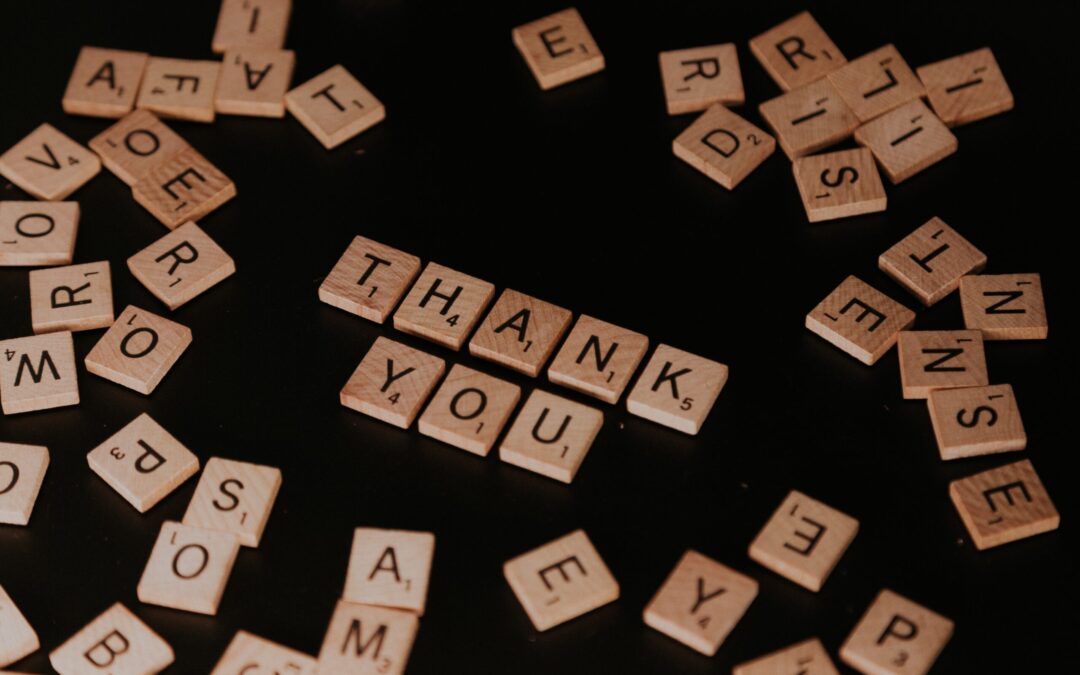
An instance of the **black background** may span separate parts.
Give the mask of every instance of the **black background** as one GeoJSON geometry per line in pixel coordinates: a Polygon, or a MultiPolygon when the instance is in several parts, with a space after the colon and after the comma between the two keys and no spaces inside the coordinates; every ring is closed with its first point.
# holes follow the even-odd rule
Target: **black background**
{"type": "MultiPolygon", "coordinates": [[[[171,315],[129,274],[125,259],[167,232],[107,170],[72,196],[83,206],[75,262],[111,260],[116,312],[131,303],[190,325],[195,342],[154,394],[147,398],[86,373],[81,362],[102,331],[75,334],[82,404],[76,407],[0,419],[0,440],[48,445],[53,459],[29,527],[0,526],[0,580],[39,632],[44,647],[17,668],[45,672],[48,652],[118,599],[172,643],[178,659],[170,672],[207,672],[239,628],[316,654],[345,575],[352,528],[363,525],[434,531],[437,541],[429,600],[410,662],[411,673],[714,672],[816,634],[833,654],[881,587],[888,587],[955,620],[957,631],[938,662],[938,673],[1035,672],[1065,657],[1077,598],[1076,497],[1071,476],[1076,378],[1073,255],[1062,239],[1072,231],[1073,170],[1076,148],[1075,115],[1064,99],[1075,76],[1072,7],[981,3],[823,3],[810,8],[848,59],[892,41],[913,67],[989,44],[1015,93],[1016,110],[957,130],[960,152],[889,192],[887,213],[808,226],[785,156],[779,151],[731,193],[673,157],[670,140],[694,118],[665,115],[656,52],[728,41],[738,44],[748,104],[738,110],[760,126],[756,105],[780,92],[746,48],[748,39],[805,8],[802,3],[577,3],[608,62],[603,73],[549,92],[541,92],[510,40],[510,28],[563,8],[564,2],[496,3],[302,2],[296,3],[286,45],[297,52],[296,84],[341,62],[387,105],[388,120],[329,153],[293,119],[267,120],[220,116],[214,125],[176,122],[171,126],[237,182],[239,196],[200,223],[236,260],[238,274],[171,315]],[[527,379],[318,303],[317,287],[356,233],[642,333],[663,342],[731,365],[731,378],[699,437],[684,436],[601,403],[606,425],[570,486],[382,424],[339,406],[338,391],[375,338],[382,334],[532,388],[527,379]],[[896,351],[867,368],[802,328],[804,314],[851,272],[915,309],[919,303],[875,268],[879,253],[936,214],[989,254],[988,273],[1042,272],[1051,326],[1049,341],[988,343],[990,380],[1014,385],[1030,440],[1026,453],[944,463],[938,456],[924,402],[901,400],[896,351]],[[204,460],[216,455],[279,466],[285,479],[260,549],[242,550],[216,618],[140,604],[134,591],[162,521],[181,518],[196,483],[193,479],[141,516],[88,469],[84,454],[145,410],[204,460]],[[688,546],[760,580],[760,594],[715,658],[705,658],[642,624],[641,610],[688,546]],[[584,528],[622,586],[620,601],[543,634],[536,633],[501,575],[503,561],[577,528],[584,528]],[[1032,459],[1063,517],[1060,531],[985,552],[975,551],[947,495],[948,481],[1025,457],[1032,459]],[[810,593],[748,560],[746,546],[789,490],[794,487],[860,519],[861,531],[820,594],[810,593]]],[[[0,148],[8,148],[45,120],[84,144],[110,122],[64,115],[59,102],[80,45],[136,49],[164,56],[208,58],[218,3],[63,3],[5,2],[0,13],[0,148]]],[[[26,269],[1,269],[0,338],[31,334],[26,269]]],[[[931,309],[917,309],[919,329],[962,327],[955,293],[931,309]]],[[[24,198],[15,187],[0,184],[2,199],[24,198]]],[[[545,389],[590,402],[543,382],[545,389]]]]}

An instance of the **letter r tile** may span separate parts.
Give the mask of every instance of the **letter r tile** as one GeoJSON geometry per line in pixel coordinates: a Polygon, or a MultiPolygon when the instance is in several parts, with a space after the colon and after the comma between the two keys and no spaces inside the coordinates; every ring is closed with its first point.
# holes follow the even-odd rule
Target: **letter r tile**
{"type": "Polygon", "coordinates": [[[444,360],[383,337],[378,337],[340,392],[341,405],[407,430],[446,369],[444,360]]]}

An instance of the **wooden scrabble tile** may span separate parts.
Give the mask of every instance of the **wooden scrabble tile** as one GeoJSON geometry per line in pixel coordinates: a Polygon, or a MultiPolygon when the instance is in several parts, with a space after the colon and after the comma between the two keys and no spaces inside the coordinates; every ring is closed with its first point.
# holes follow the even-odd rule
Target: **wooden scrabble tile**
{"type": "Polygon", "coordinates": [[[147,62],[149,57],[147,53],[83,46],[80,51],[62,100],[62,106],[65,113],[110,118],[120,118],[132,111],[147,62]]]}
{"type": "Polygon", "coordinates": [[[129,305],[92,349],[85,359],[86,368],[89,372],[148,396],[153,391],[191,343],[192,337],[190,328],[133,306],[129,305]]]}
{"type": "Polygon", "coordinates": [[[780,575],[814,592],[818,592],[856,535],[859,525],[857,520],[793,489],[751,544],[749,550],[750,558],[780,575]]]}
{"type": "Polygon", "coordinates": [[[930,391],[928,403],[932,423],[942,459],[946,460],[1026,449],[1027,438],[1012,387],[1006,384],[954,389],[942,389],[930,391]]]}
{"type": "Polygon", "coordinates": [[[894,45],[889,44],[862,56],[829,73],[826,77],[861,122],[865,122],[926,94],[923,84],[902,58],[894,45]]]}
{"type": "Polygon", "coordinates": [[[436,538],[433,533],[370,528],[357,528],[354,534],[346,580],[342,599],[347,602],[409,610],[421,616],[424,612],[436,538]]]}
{"type": "Polygon", "coordinates": [[[643,616],[646,624],[672,638],[708,656],[713,656],[757,596],[758,586],[756,581],[692,550],[688,550],[646,607],[643,616]]]}
{"type": "Polygon", "coordinates": [[[79,188],[100,172],[101,163],[97,156],[48,124],[42,124],[29,135],[0,156],[0,175],[24,191],[39,199],[51,201],[62,200],[79,188]]]}
{"type": "Polygon", "coordinates": [[[928,672],[952,635],[954,626],[952,621],[893,592],[886,589],[881,591],[842,646],[839,655],[845,663],[861,672],[876,675],[923,675],[928,672]]]}
{"type": "Polygon", "coordinates": [[[791,160],[826,148],[850,137],[859,124],[858,120],[828,80],[822,79],[760,104],[758,111],[775,133],[781,147],[791,160]]]}
{"type": "Polygon", "coordinates": [[[255,675],[260,672],[284,675],[315,675],[317,663],[313,657],[298,651],[241,630],[235,636],[210,675],[255,675]]]}
{"type": "Polygon", "coordinates": [[[743,105],[745,98],[736,46],[730,43],[663,52],[658,55],[668,114],[674,115],[705,110],[714,104],[731,105],[743,105]]]}
{"type": "Polygon", "coordinates": [[[225,114],[280,118],[285,116],[285,95],[291,83],[295,57],[294,52],[287,50],[255,50],[245,49],[230,49],[225,53],[214,101],[216,111],[225,114]]]}
{"type": "Polygon", "coordinates": [[[215,457],[208,460],[183,518],[183,525],[231,533],[236,536],[243,547],[258,547],[278,493],[282,479],[281,471],[273,467],[215,457]]]}
{"type": "Polygon", "coordinates": [[[869,213],[884,211],[887,205],[887,198],[871,152],[865,147],[800,158],[793,163],[794,176],[809,222],[819,222],[869,213]]]}
{"type": "Polygon", "coordinates": [[[418,616],[411,612],[338,601],[320,651],[317,672],[345,675],[403,675],[419,625],[418,616]]]}
{"type": "Polygon", "coordinates": [[[101,672],[107,668],[110,675],[141,675],[160,672],[174,662],[173,649],[163,639],[120,603],[116,603],[56,649],[49,656],[51,665],[62,675],[82,675],[101,672]]]}
{"type": "Polygon", "coordinates": [[[216,53],[222,53],[235,48],[252,49],[280,49],[284,44],[291,11],[291,0],[223,0],[212,41],[212,50],[216,53]]]}
{"type": "Polygon", "coordinates": [[[1044,339],[1048,336],[1048,325],[1040,274],[1011,274],[966,276],[960,279],[961,306],[966,328],[979,329],[987,340],[1011,340],[1044,339]]]}
{"type": "Polygon", "coordinates": [[[521,388],[516,385],[455,363],[419,419],[418,426],[420,433],[481,456],[487,456],[520,399],[521,388]]]}
{"type": "Polygon", "coordinates": [[[193,222],[187,222],[128,259],[128,267],[132,274],[156,297],[173,310],[191,300],[231,275],[235,272],[235,264],[232,258],[193,222]]]}
{"type": "Polygon", "coordinates": [[[1010,110],[1015,106],[1013,96],[990,48],[983,48],[968,53],[917,68],[916,73],[925,87],[927,96],[936,114],[947,126],[956,126],[978,120],[1010,110]]]}
{"type": "Polygon", "coordinates": [[[925,306],[931,306],[958,288],[961,277],[981,271],[986,266],[987,256],[937,217],[934,217],[879,256],[879,268],[917,297],[925,306]]]}
{"type": "Polygon", "coordinates": [[[134,199],[170,229],[174,229],[185,222],[198,219],[214,210],[237,195],[236,184],[193,148],[188,147],[147,171],[132,187],[134,199]]]}
{"type": "Polygon", "coordinates": [[[538,20],[514,28],[512,32],[513,41],[543,90],[547,90],[601,71],[606,67],[604,57],[577,10],[569,8],[538,20]]]}
{"type": "Polygon", "coordinates": [[[455,350],[459,350],[493,297],[494,288],[492,284],[431,262],[427,264],[417,280],[394,315],[394,326],[397,330],[424,338],[455,350]]]}
{"type": "Polygon", "coordinates": [[[73,257],[80,212],[78,202],[1,201],[0,206],[0,267],[11,266],[45,266],[70,264],[73,257]]]}
{"type": "Polygon", "coordinates": [[[289,112],[328,149],[334,148],[385,119],[386,113],[384,105],[341,65],[336,65],[314,78],[288,92],[285,97],[285,104],[289,112]]]}
{"type": "Polygon", "coordinates": [[[799,675],[840,675],[819,639],[813,638],[736,666],[731,675],[785,675],[789,673],[799,675]]]}
{"type": "Polygon", "coordinates": [[[380,324],[385,322],[419,272],[420,258],[358,235],[352,241],[345,252],[320,286],[318,292],[321,301],[380,324]]]}
{"type": "Polygon", "coordinates": [[[500,459],[505,462],[569,484],[574,478],[603,423],[603,414],[600,410],[571,401],[540,390],[534,390],[525,403],[500,446],[500,459]]]}
{"type": "Polygon", "coordinates": [[[808,11],[804,11],[750,40],[749,45],[752,52],[769,74],[784,91],[790,91],[823,78],[827,74],[846,63],[844,56],[808,11]]]}
{"type": "Polygon", "coordinates": [[[0,584],[0,669],[18,661],[39,649],[40,645],[37,634],[0,584]]]}
{"type": "Polygon", "coordinates": [[[926,106],[920,99],[915,99],[859,127],[855,132],[855,138],[858,143],[870,149],[892,183],[896,185],[957,151],[958,145],[956,137],[926,106]]]}
{"type": "Polygon", "coordinates": [[[137,588],[137,595],[141,602],[202,614],[215,615],[239,550],[239,541],[234,534],[201,529],[165,520],[137,588]]]}
{"type": "Polygon", "coordinates": [[[473,336],[469,344],[469,350],[471,354],[536,378],[569,325],[572,317],[571,311],[510,289],[505,289],[473,336]]]}
{"type": "Polygon", "coordinates": [[[145,412],[107,439],[87,455],[89,467],[142,514],[147,511],[198,471],[199,459],[149,416],[145,412]]]}
{"type": "Polygon", "coordinates": [[[630,413],[688,434],[697,434],[728,378],[728,366],[666,345],[661,344],[656,349],[628,396],[626,405],[630,413]]]}
{"type": "MultiPolygon", "coordinates": [[[[47,447],[7,443],[0,442],[0,524],[19,525],[25,527],[28,523],[49,463],[49,455],[47,447]]],[[[0,623],[4,616],[0,613],[0,623]]]]}
{"type": "Polygon", "coordinates": [[[896,343],[899,333],[909,327],[915,320],[915,313],[853,276],[849,276],[807,315],[805,324],[808,329],[865,364],[872,365],[896,343]]]}
{"type": "Polygon", "coordinates": [[[149,110],[163,117],[202,122],[213,122],[215,117],[214,98],[222,63],[215,61],[209,61],[151,57],[148,61],[137,101],[137,107],[149,110]]]}
{"type": "Polygon", "coordinates": [[[581,315],[549,367],[548,376],[550,381],[613,404],[617,402],[648,349],[648,338],[643,335],[585,315],[581,315]]]}
{"type": "Polygon", "coordinates": [[[949,488],[950,496],[977,549],[983,550],[1057,529],[1060,521],[1059,515],[1030,461],[1023,460],[951,482],[949,488]]]}
{"type": "Polygon", "coordinates": [[[72,334],[67,331],[0,341],[0,397],[4,414],[8,415],[79,404],[79,395],[72,334]]]}
{"type": "Polygon", "coordinates": [[[33,330],[37,334],[60,331],[79,331],[107,327],[113,323],[114,317],[110,268],[108,260],[92,263],[32,270],[29,273],[30,299],[33,330]]]}
{"type": "Polygon", "coordinates": [[[395,341],[379,336],[340,392],[341,405],[405,429],[409,427],[445,370],[445,361],[395,341]]]}
{"type": "Polygon", "coordinates": [[[772,137],[721,105],[716,104],[699,117],[673,141],[673,150],[675,155],[729,190],[736,186],[774,152],[776,143],[772,137]]]}
{"type": "Polygon", "coordinates": [[[131,187],[150,170],[181,151],[190,147],[188,143],[148,110],[137,109],[92,139],[89,144],[90,148],[99,155],[106,168],[131,187]]]}
{"type": "Polygon", "coordinates": [[[898,347],[903,395],[905,399],[927,399],[931,390],[986,385],[988,381],[982,334],[977,330],[957,330],[953,331],[901,331],[898,338],[898,347]]]}

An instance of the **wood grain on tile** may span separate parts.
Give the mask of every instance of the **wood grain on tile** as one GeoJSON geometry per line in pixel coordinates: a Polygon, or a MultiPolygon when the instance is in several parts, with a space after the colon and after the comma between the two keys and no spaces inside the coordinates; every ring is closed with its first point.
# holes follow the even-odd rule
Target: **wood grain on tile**
{"type": "Polygon", "coordinates": [[[732,675],[840,675],[820,640],[815,637],[741,664],[734,668],[732,675]]]}
{"type": "Polygon", "coordinates": [[[656,349],[638,378],[627,398],[627,410],[632,414],[691,435],[699,432],[728,378],[728,366],[666,345],[661,344],[656,349]]]}
{"type": "Polygon", "coordinates": [[[829,73],[826,77],[861,122],[866,122],[904,104],[925,95],[923,84],[903,59],[894,45],[888,44],[862,56],[829,73]]]}
{"type": "Polygon", "coordinates": [[[106,168],[131,187],[151,169],[188,147],[188,143],[148,110],[139,109],[132,112],[93,138],[89,143],[90,148],[99,155],[106,168]]]}
{"type": "Polygon", "coordinates": [[[412,612],[339,601],[332,616],[319,654],[317,672],[338,675],[403,675],[419,626],[418,616],[412,612]]]}
{"type": "Polygon", "coordinates": [[[294,52],[287,50],[256,50],[244,48],[230,50],[225,53],[214,99],[216,112],[224,114],[279,118],[285,115],[285,96],[291,84],[295,58],[294,52]]]}
{"type": "Polygon", "coordinates": [[[604,57],[577,10],[570,8],[514,28],[512,32],[512,39],[542,89],[547,90],[604,70],[605,64],[604,57]]]}
{"type": "Polygon", "coordinates": [[[1060,517],[1030,460],[1022,460],[954,481],[949,486],[949,494],[977,549],[983,550],[1054,530],[1059,527],[1060,517]]]}
{"type": "Polygon", "coordinates": [[[1013,95],[989,47],[983,48],[917,68],[916,72],[925,87],[927,96],[936,114],[948,126],[958,126],[1011,110],[1014,105],[1013,95]]]}
{"type": "Polygon", "coordinates": [[[63,111],[72,114],[110,118],[120,118],[132,111],[149,56],[146,53],[84,46],[79,53],[62,99],[63,111]]]}
{"type": "Polygon", "coordinates": [[[158,537],[137,587],[137,594],[140,602],[207,615],[216,614],[239,550],[239,542],[234,534],[201,529],[166,520],[162,526],[158,537]]]}
{"type": "Polygon", "coordinates": [[[945,460],[1026,449],[1027,437],[1013,390],[1009,384],[953,389],[941,389],[931,391],[928,398],[929,411],[941,457],[945,460]]]}
{"type": "Polygon", "coordinates": [[[1034,273],[966,276],[960,279],[961,307],[966,328],[980,330],[986,340],[1019,340],[1046,339],[1048,335],[1048,323],[1040,274],[1034,273]]]}
{"type": "Polygon", "coordinates": [[[7,415],[36,411],[79,404],[79,394],[72,333],[64,331],[59,332],[0,341],[0,396],[3,413],[7,415]]]}
{"type": "Polygon", "coordinates": [[[340,392],[341,405],[407,430],[446,369],[444,360],[387,338],[379,336],[340,392]]]}
{"type": "Polygon", "coordinates": [[[566,483],[572,482],[603,423],[603,415],[601,411],[537,389],[532,392],[501,443],[499,455],[502,461],[566,483]]]}
{"type": "Polygon", "coordinates": [[[880,592],[840,649],[840,657],[846,664],[868,675],[923,675],[928,672],[952,636],[954,625],[952,621],[887,589],[880,592]]]}
{"type": "Polygon", "coordinates": [[[808,329],[863,363],[871,366],[896,343],[900,332],[910,326],[915,321],[915,313],[855,277],[849,276],[806,316],[805,324],[808,329]]]}
{"type": "Polygon", "coordinates": [[[288,110],[326,149],[333,149],[386,118],[386,111],[383,104],[341,65],[336,65],[321,74],[288,92],[285,97],[285,103],[288,110]]]}
{"type": "Polygon", "coordinates": [[[128,259],[128,267],[132,274],[156,297],[173,311],[233,274],[236,268],[233,259],[194,222],[187,222],[145,248],[128,259]]]}
{"type": "Polygon", "coordinates": [[[936,216],[928,221],[879,256],[879,268],[917,297],[926,306],[933,305],[959,287],[961,277],[981,271],[987,263],[987,256],[936,216]]]}
{"type": "Polygon", "coordinates": [[[136,104],[138,108],[146,109],[162,117],[201,122],[213,122],[215,117],[214,98],[222,62],[212,61],[151,57],[147,64],[136,104]]]}
{"type": "Polygon", "coordinates": [[[204,529],[226,532],[235,535],[243,547],[258,547],[268,521],[282,481],[282,473],[278,468],[214,457],[208,460],[183,518],[183,524],[204,529]]]}
{"type": "Polygon", "coordinates": [[[773,130],[781,147],[791,160],[831,146],[850,137],[858,126],[858,120],[827,79],[822,79],[759,104],[759,111],[762,117],[773,130]]]}
{"type": "Polygon", "coordinates": [[[187,147],[149,170],[132,187],[134,199],[171,230],[186,222],[198,219],[214,210],[236,196],[237,192],[234,182],[193,148],[187,147]]]}
{"type": "Polygon", "coordinates": [[[222,0],[221,6],[211,45],[214,53],[222,53],[234,48],[247,49],[281,49],[284,44],[291,12],[291,0],[222,0]]]}
{"type": "Polygon", "coordinates": [[[744,104],[745,97],[736,46],[730,43],[660,52],[659,60],[664,93],[669,116],[705,110],[714,104],[729,106],[744,104]]]}
{"type": "Polygon", "coordinates": [[[110,269],[108,261],[33,270],[29,272],[30,300],[33,331],[38,334],[60,331],[80,331],[108,327],[113,323],[114,315],[110,269]]]}
{"type": "Polygon", "coordinates": [[[101,162],[97,156],[50,125],[44,123],[0,156],[0,175],[27,193],[39,199],[51,201],[63,200],[99,173],[101,168],[101,162]]]}
{"type": "Polygon", "coordinates": [[[617,402],[648,349],[648,336],[581,314],[548,369],[548,377],[550,381],[613,404],[617,402]]]}
{"type": "Polygon", "coordinates": [[[361,236],[356,236],[320,286],[318,292],[321,301],[343,310],[380,324],[385,322],[419,272],[420,261],[418,257],[361,236]]]}
{"type": "Polygon", "coordinates": [[[733,189],[774,152],[776,143],[774,138],[719,104],[715,104],[699,117],[673,141],[673,151],[675,155],[727,189],[733,189]]]}
{"type": "Polygon", "coordinates": [[[281,675],[315,675],[317,663],[315,658],[296,650],[260,637],[246,631],[239,630],[209,675],[258,675],[262,673],[281,675]]]}
{"type": "Polygon", "coordinates": [[[85,359],[86,368],[90,372],[145,395],[150,395],[192,341],[192,333],[187,327],[133,306],[129,305],[97,343],[85,359]]]}
{"type": "Polygon", "coordinates": [[[116,603],[48,655],[52,667],[62,675],[86,675],[90,673],[108,672],[112,675],[148,675],[162,671],[175,661],[171,646],[122,604],[116,603]]]}
{"type": "Polygon", "coordinates": [[[348,602],[408,610],[420,615],[424,613],[435,545],[435,537],[433,533],[373,528],[357,528],[354,533],[348,569],[342,599],[348,602]]]}
{"type": "Polygon", "coordinates": [[[481,456],[487,456],[517,404],[521,391],[520,387],[511,383],[455,363],[419,419],[418,426],[420,433],[481,456]]]}
{"type": "Polygon", "coordinates": [[[757,36],[749,41],[750,50],[773,79],[784,91],[790,91],[818,80],[847,62],[844,56],[808,11],[804,11],[757,36]]]}
{"type": "Polygon", "coordinates": [[[480,318],[482,312],[488,305],[494,293],[494,286],[487,282],[432,262],[428,263],[394,315],[394,327],[398,330],[427,339],[455,350],[459,350],[480,318]]]}
{"type": "Polygon", "coordinates": [[[38,267],[70,264],[73,258],[80,213],[78,202],[0,201],[0,267],[29,266],[38,267]]]}
{"type": "Polygon", "coordinates": [[[469,350],[471,354],[536,378],[570,324],[572,311],[510,289],[505,289],[493,306],[469,342],[469,350]]]}
{"type": "Polygon", "coordinates": [[[887,208],[887,198],[872,153],[866,147],[799,158],[793,164],[794,178],[809,222],[818,222],[883,211],[887,208]]]}
{"type": "Polygon", "coordinates": [[[987,385],[988,377],[982,334],[977,330],[957,330],[953,331],[902,331],[897,338],[903,395],[905,399],[927,399],[931,390],[987,385]]]}
{"type": "Polygon", "coordinates": [[[892,183],[896,185],[956,152],[958,145],[956,137],[926,106],[920,99],[915,99],[859,127],[855,132],[855,141],[870,149],[892,183]]]}
{"type": "MultiPolygon", "coordinates": [[[[24,526],[28,524],[49,464],[49,453],[47,447],[0,442],[0,524],[24,526]]],[[[0,624],[4,615],[0,612],[0,624]]],[[[4,633],[0,629],[0,637],[4,633]]]]}

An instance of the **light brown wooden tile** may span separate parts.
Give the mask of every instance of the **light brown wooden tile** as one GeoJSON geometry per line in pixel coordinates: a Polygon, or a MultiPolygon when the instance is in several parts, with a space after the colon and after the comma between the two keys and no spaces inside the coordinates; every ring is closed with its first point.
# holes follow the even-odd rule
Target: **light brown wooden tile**
{"type": "Polygon", "coordinates": [[[342,598],[346,602],[409,610],[421,616],[424,612],[436,538],[433,533],[371,528],[357,528],[354,532],[349,564],[342,598]]]}
{"type": "Polygon", "coordinates": [[[128,675],[158,673],[174,662],[174,651],[160,636],[147,626],[121,603],[116,603],[52,652],[49,657],[51,665],[62,675],[84,675],[88,673],[99,673],[106,669],[113,675],[128,675]]]}
{"type": "Polygon", "coordinates": [[[915,321],[915,313],[853,276],[849,276],[807,315],[805,324],[808,329],[863,363],[871,366],[896,343],[900,331],[909,327],[915,321]]]}
{"type": "Polygon", "coordinates": [[[486,456],[490,451],[518,402],[522,390],[518,386],[456,363],[419,419],[418,426],[420,433],[481,456],[486,456]]]}
{"type": "MultiPolygon", "coordinates": [[[[33,509],[49,463],[49,455],[47,447],[0,442],[0,524],[24,526],[28,524],[33,509]]],[[[4,614],[0,612],[0,625],[4,614]]]]}
{"type": "Polygon", "coordinates": [[[289,112],[328,149],[333,149],[386,118],[385,106],[341,65],[336,65],[321,74],[288,92],[285,97],[285,103],[289,112]]]}
{"type": "Polygon", "coordinates": [[[129,305],[97,343],[84,360],[89,372],[149,396],[191,343],[193,334],[187,327],[133,306],[129,305]]]}
{"type": "Polygon", "coordinates": [[[120,118],[132,111],[149,55],[139,52],[84,46],[80,51],[62,99],[63,111],[72,114],[110,118],[120,118]]]}
{"type": "Polygon", "coordinates": [[[1048,335],[1048,323],[1040,274],[1012,274],[965,276],[960,281],[961,306],[966,328],[979,329],[987,340],[1015,340],[1046,339],[1048,335]]]}
{"type": "Polygon", "coordinates": [[[983,550],[1057,529],[1060,521],[1059,515],[1030,461],[1023,460],[951,482],[949,488],[950,496],[977,549],[983,550]]]}
{"type": "Polygon", "coordinates": [[[925,87],[927,96],[936,114],[947,126],[956,126],[978,120],[1010,110],[1015,106],[1013,96],[997,63],[990,48],[984,48],[917,68],[916,73],[925,87]]]}
{"type": "Polygon", "coordinates": [[[208,460],[183,518],[184,525],[234,534],[242,546],[258,547],[278,493],[282,480],[281,470],[273,467],[215,457],[208,460]]]}
{"type": "Polygon", "coordinates": [[[494,285],[432,262],[426,265],[420,276],[394,315],[394,327],[398,330],[427,339],[455,350],[459,350],[480,318],[481,313],[488,305],[494,293],[494,285]]]}
{"type": "Polygon", "coordinates": [[[377,323],[384,323],[419,272],[420,261],[418,257],[358,235],[352,241],[349,246],[320,286],[318,292],[320,301],[377,323]]]}
{"type": "Polygon", "coordinates": [[[233,48],[280,49],[284,44],[291,12],[291,0],[222,0],[221,6],[212,42],[212,50],[216,53],[222,53],[233,48]]]}
{"type": "Polygon", "coordinates": [[[787,496],[748,548],[750,558],[778,574],[814,592],[819,591],[855,537],[859,527],[857,520],[793,489],[787,496]]]}
{"type": "Polygon", "coordinates": [[[569,310],[510,289],[505,289],[475,333],[469,343],[469,350],[471,354],[533,377],[537,377],[569,325],[572,315],[569,310]]]}
{"type": "Polygon", "coordinates": [[[51,201],[63,200],[99,173],[101,168],[101,163],[97,156],[50,125],[44,123],[0,156],[0,175],[27,193],[39,199],[51,201]]]}
{"type": "Polygon", "coordinates": [[[70,264],[73,257],[80,212],[78,202],[0,201],[0,267],[17,266],[46,266],[70,264]]]}
{"type": "MultiPolygon", "coordinates": [[[[4,588],[0,584],[0,669],[16,662],[38,650],[40,646],[39,638],[33,628],[22,614],[4,588]]],[[[4,522],[0,510],[0,523],[4,522]]],[[[0,453],[2,453],[3,444],[0,444],[0,453]]]]}
{"type": "Polygon", "coordinates": [[[210,675],[258,675],[258,673],[274,673],[282,675],[315,675],[317,663],[315,658],[293,649],[265,639],[242,630],[237,633],[220,659],[215,666],[210,675]]]}
{"type": "Polygon", "coordinates": [[[331,673],[343,675],[403,675],[420,624],[417,615],[411,612],[338,601],[329,625],[320,652],[317,669],[319,673],[331,673]]]}
{"type": "Polygon", "coordinates": [[[727,43],[700,47],[661,52],[659,58],[661,74],[668,114],[674,115],[705,110],[715,104],[730,105],[743,105],[745,97],[736,46],[732,43],[727,43]]]}
{"type": "Polygon", "coordinates": [[[649,340],[646,336],[585,315],[581,315],[549,367],[548,376],[550,381],[613,404],[617,402],[648,349],[649,340]]]}
{"type": "Polygon", "coordinates": [[[137,109],[92,139],[89,144],[90,148],[99,155],[106,168],[131,187],[150,170],[181,151],[190,147],[188,143],[148,110],[137,109]]]}
{"type": "Polygon", "coordinates": [[[29,272],[30,299],[33,330],[37,334],[60,331],[80,331],[107,327],[113,323],[114,315],[109,261],[100,262],[33,270],[29,272]]]}
{"type": "Polygon", "coordinates": [[[375,341],[340,392],[340,398],[342,405],[404,429],[409,427],[445,370],[444,360],[380,336],[375,341]]]}
{"type": "Polygon", "coordinates": [[[215,117],[214,98],[222,62],[152,57],[148,61],[136,104],[138,108],[146,109],[162,117],[201,122],[213,122],[215,117]]]}
{"type": "Polygon", "coordinates": [[[962,276],[978,272],[986,266],[987,256],[939,218],[934,217],[879,256],[879,268],[917,297],[925,306],[931,306],[958,288],[962,276]]]}
{"type": "Polygon", "coordinates": [[[137,595],[141,602],[200,614],[215,615],[239,550],[239,542],[234,534],[201,529],[165,520],[137,588],[137,595]]]}
{"type": "Polygon", "coordinates": [[[817,151],[840,142],[850,137],[859,124],[858,120],[827,79],[822,79],[760,104],[759,112],[768,125],[772,128],[781,147],[791,160],[817,151]]]}
{"type": "Polygon", "coordinates": [[[739,665],[734,668],[732,675],[840,675],[819,639],[813,638],[739,665]]]}
{"type": "Polygon", "coordinates": [[[128,259],[128,269],[147,289],[173,311],[233,274],[235,270],[234,260],[194,222],[187,222],[128,259]]]}
{"type": "Polygon", "coordinates": [[[936,390],[930,392],[928,399],[929,411],[941,457],[945,460],[1026,449],[1027,438],[1012,387],[1007,384],[967,388],[936,390]]]}
{"type": "Polygon", "coordinates": [[[888,44],[862,56],[831,72],[826,76],[860,121],[865,122],[926,94],[923,84],[903,59],[894,45],[888,44]]]}
{"type": "Polygon", "coordinates": [[[287,50],[254,50],[245,48],[228,50],[225,54],[214,100],[216,112],[225,114],[280,118],[285,116],[285,97],[291,83],[295,58],[294,52],[287,50]]]}
{"type": "Polygon", "coordinates": [[[872,153],[867,149],[859,148],[800,158],[793,163],[794,176],[809,222],[818,222],[887,210],[887,199],[872,153]]]}
{"type": "Polygon", "coordinates": [[[855,627],[840,650],[840,657],[845,663],[861,672],[874,675],[925,675],[952,636],[954,625],[952,621],[893,592],[883,589],[855,627]]]}
{"type": "Polygon", "coordinates": [[[846,63],[845,57],[810,14],[804,11],[748,41],[750,50],[773,79],[784,91],[790,91],[820,79],[832,71],[846,63]]]}
{"type": "Polygon", "coordinates": [[[697,434],[727,381],[729,369],[726,365],[662,344],[655,350],[627,398],[627,410],[632,414],[689,434],[697,434]]]}
{"type": "Polygon", "coordinates": [[[758,585],[756,581],[692,550],[687,550],[643,612],[645,624],[708,656],[713,656],[745,613],[757,595],[758,585]]]}
{"type": "Polygon", "coordinates": [[[957,330],[953,331],[901,331],[898,337],[898,347],[903,395],[905,399],[927,399],[931,390],[987,385],[988,377],[982,335],[978,330],[957,330]]]}
{"type": "Polygon", "coordinates": [[[776,143],[774,138],[717,103],[698,118],[673,141],[673,150],[675,155],[727,189],[733,189],[774,152],[776,143]]]}
{"type": "Polygon", "coordinates": [[[195,150],[188,147],[152,168],[131,187],[135,200],[171,230],[186,222],[198,219],[214,210],[237,195],[235,183],[195,150]]]}
{"type": "Polygon", "coordinates": [[[146,512],[199,470],[199,459],[147,414],[143,413],[91,451],[87,457],[90,468],[142,514],[146,512]]]}
{"type": "Polygon", "coordinates": [[[72,334],[67,331],[0,341],[0,396],[3,413],[8,415],[79,404],[79,395],[72,334]]]}
{"type": "Polygon", "coordinates": [[[503,565],[504,576],[538,632],[544,631],[617,600],[619,596],[619,586],[583,530],[577,530],[571,533],[512,559],[503,565]]]}
{"type": "Polygon", "coordinates": [[[958,145],[956,137],[926,106],[920,99],[915,99],[859,127],[855,132],[855,138],[858,143],[870,149],[892,183],[896,185],[956,152],[958,145]]]}
{"type": "Polygon", "coordinates": [[[602,411],[535,389],[525,403],[500,446],[499,456],[502,461],[569,484],[574,478],[603,423],[602,411]]]}
{"type": "Polygon", "coordinates": [[[606,67],[604,57],[577,10],[570,8],[515,28],[512,32],[512,39],[543,90],[550,89],[601,71],[606,67]]]}

